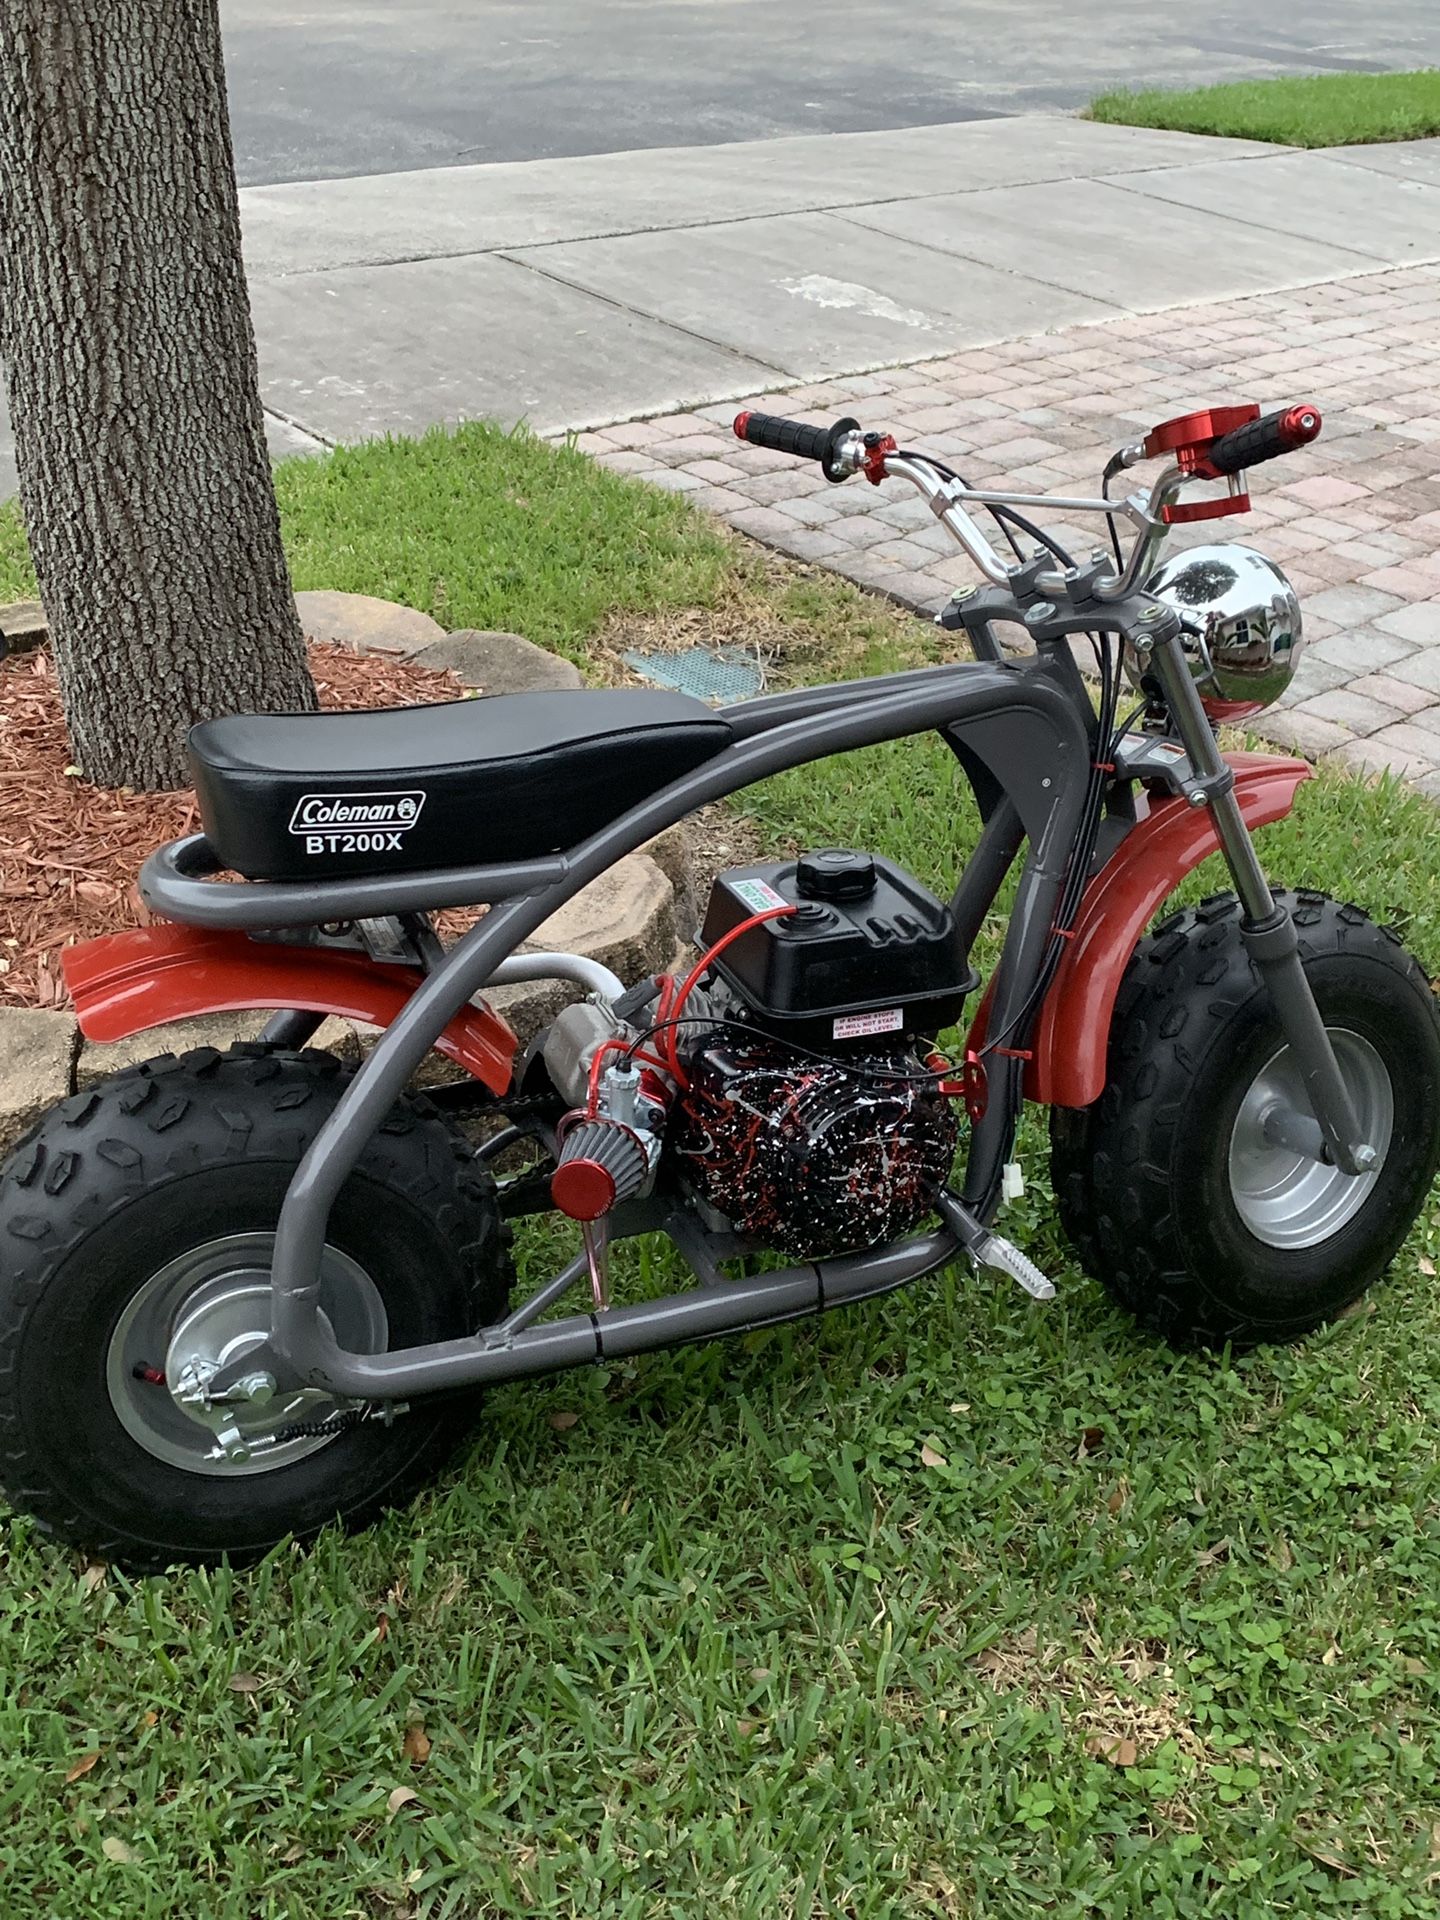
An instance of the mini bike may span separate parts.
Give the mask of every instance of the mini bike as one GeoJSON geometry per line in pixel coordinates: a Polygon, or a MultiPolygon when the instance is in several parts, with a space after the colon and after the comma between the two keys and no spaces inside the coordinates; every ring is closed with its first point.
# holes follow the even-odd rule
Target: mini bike
{"type": "Polygon", "coordinates": [[[1245,510],[1243,471],[1315,437],[1315,408],[1187,415],[1113,456],[1098,498],[1046,499],[970,488],[950,469],[844,419],[829,429],[742,413],[741,439],[820,462],[830,480],[909,481],[986,577],[939,616],[975,653],[967,662],[770,695],[719,710],[658,690],[543,693],[356,715],[225,716],[194,728],[191,751],[204,831],[153,853],[139,885],[159,924],[70,949],[65,973],[84,1033],[101,1042],[221,1009],[275,1010],[259,1044],[150,1060],[56,1106],[15,1150],[0,1185],[0,1471],[11,1499],[59,1537],[139,1567],[247,1554],[392,1501],[435,1461],[465,1390],[791,1320],[882,1294],[965,1258],[1046,1299],[1053,1286],[996,1227],[1023,1099],[1051,1107],[1054,1192],[1081,1262],[1139,1322],[1183,1344],[1291,1340],[1354,1300],[1389,1263],[1425,1201],[1440,1153],[1440,1024],[1427,980],[1389,932],[1321,894],[1272,892],[1249,836],[1291,810],[1305,762],[1219,749],[1213,723],[1252,715],[1284,690],[1301,651],[1300,609],[1279,569],[1244,546],[1202,546],[1157,565],[1171,523],[1245,510]],[[779,770],[926,730],[939,733],[973,787],[983,825],[949,900],[869,852],[828,848],[715,879],[692,967],[641,981],[525,944],[564,901],[672,822],[779,770]],[[663,1299],[611,1301],[607,1249],[620,1237],[660,1231],[674,1242],[695,1284],[663,1299]],[[507,1218],[548,1208],[579,1225],[576,1257],[512,1304],[507,1218]],[[496,984],[540,976],[575,983],[581,996],[524,1050],[484,996],[496,984]],[[1105,516],[1113,546],[1075,564],[1021,509],[1105,516]],[[1236,889],[1145,930],[1178,881],[1218,849],[1236,889]],[[356,1073],[304,1045],[330,1013],[384,1029],[356,1073]],[[1001,956],[984,991],[970,960],[984,918],[1016,863],[1020,871],[1001,956]],[[429,916],[478,902],[489,911],[446,950],[429,916]],[[1112,498],[1112,479],[1144,458],[1166,462],[1151,491],[1112,498]],[[410,1082],[433,1049],[463,1076],[427,1099],[410,1082]],[[526,1141],[538,1165],[497,1185],[494,1168],[526,1141]],[[971,515],[993,513],[1015,555],[1002,560],[971,515]],[[1082,635],[1095,646],[1098,698],[1071,650],[1082,635]],[[976,995],[963,1043],[940,1050],[976,995]],[[1119,720],[1122,674],[1139,704],[1119,720]]]}

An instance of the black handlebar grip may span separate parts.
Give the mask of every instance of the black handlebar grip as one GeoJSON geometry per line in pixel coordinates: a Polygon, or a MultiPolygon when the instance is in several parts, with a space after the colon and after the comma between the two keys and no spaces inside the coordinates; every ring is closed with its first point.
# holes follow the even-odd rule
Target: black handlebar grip
{"type": "Polygon", "coordinates": [[[737,436],[751,444],[798,457],[818,461],[825,458],[831,431],[828,427],[819,427],[777,416],[744,411],[735,418],[734,429],[737,436]]]}
{"type": "Polygon", "coordinates": [[[743,411],[735,417],[733,428],[736,436],[750,444],[822,463],[827,479],[840,482],[850,475],[836,467],[835,458],[840,441],[850,433],[859,431],[859,422],[852,418],[842,418],[829,427],[819,427],[781,417],[743,411]]]}
{"type": "Polygon", "coordinates": [[[1314,405],[1301,404],[1262,417],[1237,428],[1215,440],[1206,455],[1208,467],[1217,475],[1228,476],[1296,450],[1314,440],[1321,432],[1322,416],[1314,405]]]}

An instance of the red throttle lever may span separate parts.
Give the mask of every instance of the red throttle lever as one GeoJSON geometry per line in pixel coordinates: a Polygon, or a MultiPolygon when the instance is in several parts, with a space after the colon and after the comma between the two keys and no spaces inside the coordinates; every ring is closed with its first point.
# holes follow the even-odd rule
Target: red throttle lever
{"type": "Polygon", "coordinates": [[[1252,404],[1210,408],[1164,422],[1152,430],[1144,442],[1144,456],[1151,459],[1170,455],[1185,474],[1197,478],[1225,477],[1297,449],[1315,439],[1321,431],[1322,417],[1317,407],[1304,403],[1262,417],[1257,406],[1252,404]]]}
{"type": "MultiPolygon", "coordinates": [[[[1322,417],[1317,407],[1305,403],[1261,417],[1258,406],[1251,404],[1209,408],[1164,422],[1151,431],[1142,445],[1145,458],[1170,457],[1186,477],[1200,480],[1232,477],[1261,462],[1282,456],[1314,440],[1321,431],[1322,417]]],[[[1233,488],[1226,497],[1168,504],[1161,511],[1167,525],[1199,521],[1249,511],[1249,493],[1233,488]]]]}

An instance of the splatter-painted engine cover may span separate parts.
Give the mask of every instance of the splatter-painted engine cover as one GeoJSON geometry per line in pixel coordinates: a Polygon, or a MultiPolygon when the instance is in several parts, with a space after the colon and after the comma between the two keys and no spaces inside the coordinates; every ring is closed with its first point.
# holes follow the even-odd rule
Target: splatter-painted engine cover
{"type": "Polygon", "coordinates": [[[799,1259],[813,1259],[870,1249],[904,1235],[926,1214],[951,1170],[959,1132],[954,1109],[922,1062],[909,1052],[828,1060],[805,1057],[777,1039],[713,1039],[686,1062],[690,1086],[678,1099],[667,1132],[667,1147],[684,1177],[738,1232],[799,1259]]]}

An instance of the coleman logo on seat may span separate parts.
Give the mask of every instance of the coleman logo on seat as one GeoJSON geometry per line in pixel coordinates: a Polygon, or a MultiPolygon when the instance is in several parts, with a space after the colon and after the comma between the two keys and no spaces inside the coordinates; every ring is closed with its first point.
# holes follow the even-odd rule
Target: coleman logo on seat
{"type": "Polygon", "coordinates": [[[421,790],[348,794],[307,794],[298,801],[289,824],[289,832],[304,837],[307,855],[376,853],[402,850],[404,835],[419,819],[427,795],[421,790]]]}

